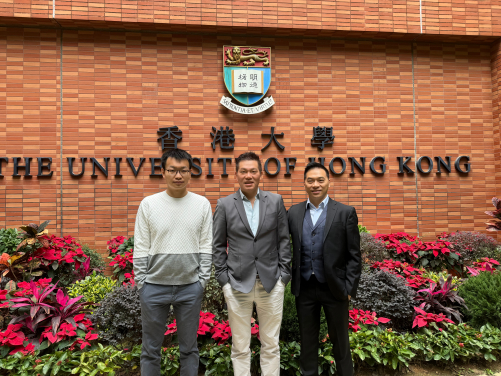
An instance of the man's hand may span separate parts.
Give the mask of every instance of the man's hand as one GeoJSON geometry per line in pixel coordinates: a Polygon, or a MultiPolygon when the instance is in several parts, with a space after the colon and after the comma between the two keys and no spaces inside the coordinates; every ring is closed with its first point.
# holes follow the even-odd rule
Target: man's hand
{"type": "Polygon", "coordinates": [[[348,296],[348,300],[351,300],[351,296],[349,294],[348,296]]]}

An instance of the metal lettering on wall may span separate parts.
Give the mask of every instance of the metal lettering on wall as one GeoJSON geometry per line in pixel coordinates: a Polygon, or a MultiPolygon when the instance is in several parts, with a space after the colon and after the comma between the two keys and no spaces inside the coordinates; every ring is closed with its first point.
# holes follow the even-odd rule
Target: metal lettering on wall
{"type": "MultiPolygon", "coordinates": [[[[470,156],[461,155],[456,157],[453,165],[451,156],[419,157],[414,165],[414,171],[409,164],[413,161],[411,156],[400,156],[395,158],[398,163],[398,174],[402,176],[413,175],[416,171],[422,175],[427,175],[435,171],[436,174],[451,173],[455,170],[458,174],[468,174],[471,170],[470,156]]],[[[333,156],[329,161],[324,157],[309,157],[305,162],[317,161],[326,166],[334,176],[342,176],[348,167],[349,175],[372,173],[377,176],[383,176],[387,171],[386,156],[374,156],[369,162],[367,167],[367,157],[349,157],[333,156]]],[[[121,177],[127,168],[122,169],[122,157],[114,157],[110,164],[111,157],[105,157],[99,160],[93,157],[67,157],[69,175],[75,178],[79,178],[83,176],[91,171],[91,176],[95,178],[101,177],[108,178],[114,163],[114,177],[121,177]]],[[[52,162],[52,157],[36,157],[37,163],[37,174],[32,173],[32,165],[33,157],[0,157],[0,178],[4,178],[4,170],[11,167],[10,175],[16,178],[37,176],[39,178],[52,178],[55,172],[51,170],[52,162]]],[[[202,176],[205,168],[207,178],[213,177],[213,165],[216,164],[222,167],[221,176],[228,177],[227,168],[233,161],[233,157],[205,158],[205,164],[202,164],[202,158],[194,157],[192,176],[197,177],[202,176]]],[[[238,137],[230,126],[222,127],[218,129],[213,126],[208,135],[212,138],[211,147],[215,151],[218,146],[220,150],[233,150],[238,141],[238,137]]],[[[269,157],[264,162],[264,169],[267,175],[271,177],[276,176],[283,172],[284,176],[290,176],[296,165],[297,157],[269,157]],[[281,159],[284,163],[283,170],[281,159]]],[[[183,148],[181,144],[183,140],[182,130],[176,126],[172,127],[159,128],[157,132],[159,136],[157,140],[160,144],[162,151],[177,147],[183,148]]],[[[332,127],[312,127],[311,147],[320,150],[333,146],[335,138],[332,127]]],[[[270,127],[269,133],[262,133],[263,145],[261,152],[273,146],[282,154],[286,147],[279,142],[285,138],[284,132],[280,132],[274,127],[270,127]]],[[[130,157],[125,157],[127,164],[134,177],[138,177],[146,159],[142,157],[135,161],[130,157]]],[[[149,158],[149,177],[162,177],[161,170],[161,158],[149,158]]]]}

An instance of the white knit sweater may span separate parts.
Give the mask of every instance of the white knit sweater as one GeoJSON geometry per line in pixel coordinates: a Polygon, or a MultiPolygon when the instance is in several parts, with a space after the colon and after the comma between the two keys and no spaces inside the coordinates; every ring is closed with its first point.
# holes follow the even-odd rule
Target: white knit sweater
{"type": "Polygon", "coordinates": [[[212,212],[210,203],[206,198],[191,192],[181,198],[173,198],[165,191],[143,198],[138,210],[135,226],[133,259],[136,285],[141,288],[144,282],[166,285],[179,285],[193,283],[200,280],[203,286],[210,277],[212,257],[212,212]]]}

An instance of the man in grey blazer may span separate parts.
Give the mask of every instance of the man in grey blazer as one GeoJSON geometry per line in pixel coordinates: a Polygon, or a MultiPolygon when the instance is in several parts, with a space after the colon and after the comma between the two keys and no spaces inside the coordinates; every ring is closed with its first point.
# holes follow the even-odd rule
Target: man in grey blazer
{"type": "Polygon", "coordinates": [[[236,178],[241,188],[237,192],[218,200],[213,223],[213,258],[218,282],[223,286],[223,291],[228,308],[229,321],[232,332],[232,359],[235,376],[250,376],[250,358],[251,318],[255,302],[259,323],[261,346],[261,368],[263,376],[280,376],[280,366],[279,336],[282,317],[284,290],[290,279],[290,266],[291,256],[287,215],[281,196],[270,192],[259,190],[259,183],[263,172],[259,157],[254,153],[248,152],[239,156],[236,160],[236,178]]]}

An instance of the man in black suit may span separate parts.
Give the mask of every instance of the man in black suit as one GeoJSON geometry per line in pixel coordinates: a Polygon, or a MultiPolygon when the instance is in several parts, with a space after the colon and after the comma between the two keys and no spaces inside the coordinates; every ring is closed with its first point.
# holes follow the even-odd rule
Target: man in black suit
{"type": "Polygon", "coordinates": [[[358,229],[358,219],[355,209],[329,198],[328,193],[329,185],[329,172],[321,163],[313,162],[306,166],[304,174],[304,183],[309,199],[291,207],[288,212],[289,229],[293,244],[292,281],[291,290],[295,296],[301,336],[301,353],[300,362],[302,374],[306,376],[317,376],[320,318],[320,311],[323,306],[328,327],[329,337],[333,345],[333,353],[339,375],[344,376],[353,376],[353,370],[348,333],[349,315],[349,300],[355,296],[361,273],[360,237],[358,229]]]}

